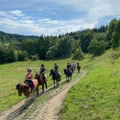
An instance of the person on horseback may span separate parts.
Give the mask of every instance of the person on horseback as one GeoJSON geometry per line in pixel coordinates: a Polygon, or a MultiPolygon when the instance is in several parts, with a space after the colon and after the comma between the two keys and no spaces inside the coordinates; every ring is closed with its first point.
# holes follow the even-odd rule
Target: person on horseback
{"type": "Polygon", "coordinates": [[[27,74],[26,74],[24,83],[28,84],[31,88],[31,93],[33,89],[34,90],[35,90],[34,85],[32,81],[33,76],[32,71],[32,69],[30,68],[27,69],[27,74]]]}
{"type": "Polygon", "coordinates": [[[67,70],[68,70],[71,75],[72,73],[71,66],[68,62],[67,65],[67,70]]]}
{"type": "Polygon", "coordinates": [[[46,70],[43,63],[42,65],[41,63],[40,72],[41,76],[42,75],[44,82],[46,82],[45,74],[45,70],[46,70]]]}
{"type": "Polygon", "coordinates": [[[59,66],[58,66],[56,62],[54,64],[54,70],[56,73],[59,78],[60,76],[60,75],[58,71],[59,66]]]}

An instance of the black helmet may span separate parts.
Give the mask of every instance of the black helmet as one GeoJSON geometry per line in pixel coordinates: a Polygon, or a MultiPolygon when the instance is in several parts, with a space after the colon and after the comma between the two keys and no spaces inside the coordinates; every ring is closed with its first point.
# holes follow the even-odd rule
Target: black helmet
{"type": "Polygon", "coordinates": [[[30,68],[28,68],[27,71],[30,72],[33,70],[30,68]]]}
{"type": "Polygon", "coordinates": [[[43,65],[45,64],[41,64],[41,67],[45,66],[43,65]]]}
{"type": "Polygon", "coordinates": [[[54,64],[55,65],[57,65],[56,61],[54,64]]]}

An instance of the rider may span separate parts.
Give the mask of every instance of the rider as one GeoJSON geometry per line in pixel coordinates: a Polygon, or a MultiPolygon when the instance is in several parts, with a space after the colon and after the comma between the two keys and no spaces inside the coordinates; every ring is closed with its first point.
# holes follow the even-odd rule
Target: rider
{"type": "Polygon", "coordinates": [[[24,83],[27,83],[31,88],[31,93],[33,89],[34,90],[35,90],[34,85],[32,81],[33,76],[32,71],[32,69],[30,68],[27,69],[27,74],[26,74],[24,83]]]}
{"type": "Polygon", "coordinates": [[[44,82],[46,82],[45,73],[45,71],[44,64],[41,64],[40,71],[41,76],[42,75],[44,82]]]}
{"type": "Polygon", "coordinates": [[[68,70],[71,75],[72,73],[71,66],[68,62],[67,65],[67,70],[68,70]]]}
{"type": "Polygon", "coordinates": [[[54,69],[58,76],[59,78],[60,76],[60,75],[58,71],[59,66],[58,66],[56,62],[54,64],[54,69]]]}

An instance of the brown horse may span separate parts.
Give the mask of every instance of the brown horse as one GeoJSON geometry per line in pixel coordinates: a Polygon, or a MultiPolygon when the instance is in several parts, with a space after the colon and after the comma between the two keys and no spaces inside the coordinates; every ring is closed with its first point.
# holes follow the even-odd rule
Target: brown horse
{"type": "Polygon", "coordinates": [[[42,85],[42,93],[44,93],[44,83],[45,85],[47,90],[47,76],[45,74],[45,81],[42,76],[43,75],[41,75],[38,73],[37,72],[34,78],[35,79],[37,79],[39,83],[39,85],[42,85]]]}
{"type": "MultiPolygon", "coordinates": [[[[18,95],[21,96],[23,92],[23,94],[28,98],[30,96],[31,90],[31,89],[29,85],[24,83],[25,82],[22,82],[16,85],[16,89],[18,90],[18,95]]],[[[39,84],[38,80],[34,79],[32,81],[34,85],[35,91],[37,94],[38,97],[38,93],[39,89],[38,88],[39,84]]]]}
{"type": "Polygon", "coordinates": [[[54,88],[55,86],[56,83],[56,86],[59,86],[59,83],[61,79],[61,76],[56,73],[52,68],[50,71],[50,74],[48,75],[52,76],[52,79],[54,83],[54,88]]]}

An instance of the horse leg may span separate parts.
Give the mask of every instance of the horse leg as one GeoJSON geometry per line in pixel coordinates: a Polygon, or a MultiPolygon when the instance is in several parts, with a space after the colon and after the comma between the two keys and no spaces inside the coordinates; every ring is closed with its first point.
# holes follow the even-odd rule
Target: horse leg
{"type": "Polygon", "coordinates": [[[44,92],[44,83],[42,86],[42,95],[44,92]]]}
{"type": "Polygon", "coordinates": [[[69,81],[69,76],[66,75],[66,80],[69,81]]]}
{"type": "Polygon", "coordinates": [[[53,80],[54,84],[54,88],[55,86],[55,80],[53,80]]]}
{"type": "Polygon", "coordinates": [[[39,95],[38,91],[39,93],[39,88],[37,86],[36,90],[37,94],[37,97],[39,95]]]}
{"type": "Polygon", "coordinates": [[[47,82],[45,82],[46,90],[47,88],[47,82]]]}
{"type": "Polygon", "coordinates": [[[66,76],[66,81],[67,79],[67,74],[66,76]]]}
{"type": "Polygon", "coordinates": [[[56,85],[59,86],[59,82],[60,81],[56,80],[56,85]]]}

